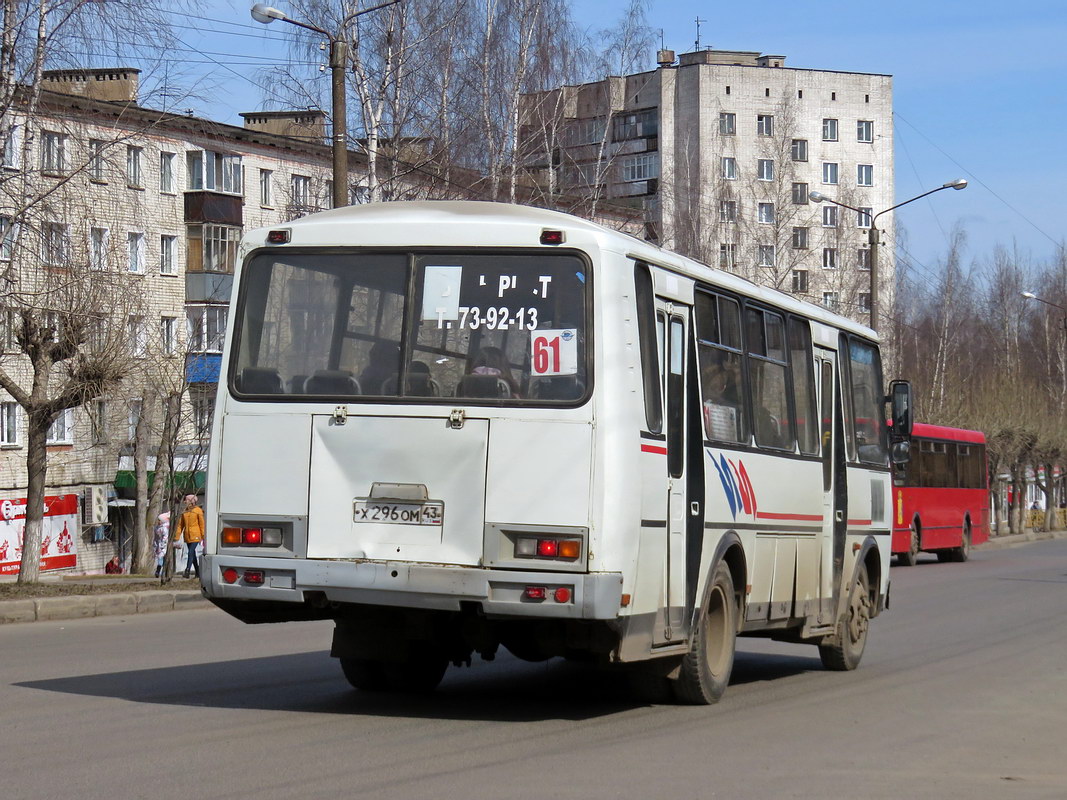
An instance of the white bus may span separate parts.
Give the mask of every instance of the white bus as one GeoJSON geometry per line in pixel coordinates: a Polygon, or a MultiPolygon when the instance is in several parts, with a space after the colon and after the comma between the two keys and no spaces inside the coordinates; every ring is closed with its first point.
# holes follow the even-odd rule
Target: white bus
{"type": "MultiPolygon", "coordinates": [[[[501,644],[522,660],[564,656],[611,662],[643,662],[670,680],[680,702],[714,703],[729,683],[737,634],[815,644],[829,669],[856,668],[864,649],[869,621],[888,605],[891,483],[879,348],[873,331],[827,311],[570,215],[522,206],[473,202],[398,202],[336,209],[244,236],[214,422],[207,497],[208,540],[202,579],[205,593],[219,607],[247,623],[334,619],[333,651],[350,683],[361,689],[428,690],[437,685],[447,667],[494,656],[501,644]]],[[[906,433],[907,384],[900,384],[898,433],[906,433]]]]}

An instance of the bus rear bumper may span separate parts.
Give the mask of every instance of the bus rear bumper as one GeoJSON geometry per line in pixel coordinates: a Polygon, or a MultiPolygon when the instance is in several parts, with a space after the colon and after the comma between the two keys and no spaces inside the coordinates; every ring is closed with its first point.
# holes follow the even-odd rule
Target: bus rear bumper
{"type": "Polygon", "coordinates": [[[325,603],[359,604],[459,612],[462,603],[478,603],[486,616],[592,620],[609,620],[620,616],[622,577],[620,573],[594,573],[586,574],[500,570],[472,567],[418,564],[405,562],[331,561],[214,555],[205,555],[201,571],[204,596],[229,610],[235,601],[286,604],[325,603]],[[228,583],[222,575],[232,568],[237,574],[236,582],[228,583]],[[262,573],[254,583],[245,578],[249,571],[262,573]]]}

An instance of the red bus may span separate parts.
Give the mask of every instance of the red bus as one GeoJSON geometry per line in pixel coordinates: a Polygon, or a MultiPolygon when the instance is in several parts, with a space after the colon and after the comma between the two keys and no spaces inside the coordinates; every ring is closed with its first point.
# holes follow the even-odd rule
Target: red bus
{"type": "Polygon", "coordinates": [[[989,497],[988,493],[985,436],[982,432],[918,423],[914,423],[912,432],[909,463],[894,465],[894,524],[891,549],[899,565],[914,566],[919,552],[935,552],[939,561],[967,561],[971,545],[985,542],[989,536],[989,497]]]}

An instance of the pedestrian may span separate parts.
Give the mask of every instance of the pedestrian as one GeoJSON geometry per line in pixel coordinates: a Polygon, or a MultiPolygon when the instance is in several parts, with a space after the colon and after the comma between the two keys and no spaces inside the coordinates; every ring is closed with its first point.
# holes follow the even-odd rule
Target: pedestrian
{"type": "Polygon", "coordinates": [[[157,524],[154,530],[153,545],[156,560],[155,577],[160,577],[162,572],[165,557],[167,553],[168,546],[170,539],[170,512],[164,512],[158,515],[157,524]]]}
{"type": "Polygon", "coordinates": [[[105,574],[121,574],[123,570],[118,556],[114,556],[105,566],[105,574]]]}
{"type": "Polygon", "coordinates": [[[196,553],[197,548],[204,539],[206,525],[203,510],[199,505],[197,495],[191,494],[184,497],[186,509],[182,514],[177,526],[174,541],[184,539],[187,549],[187,563],[183,574],[184,578],[190,578],[190,569],[194,570],[198,580],[200,576],[200,571],[196,553]]]}

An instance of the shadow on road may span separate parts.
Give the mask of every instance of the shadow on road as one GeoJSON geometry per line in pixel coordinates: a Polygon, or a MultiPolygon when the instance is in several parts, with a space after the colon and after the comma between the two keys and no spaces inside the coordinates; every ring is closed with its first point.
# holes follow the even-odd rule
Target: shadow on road
{"type": "MultiPolygon", "coordinates": [[[[673,701],[666,681],[622,668],[603,668],[556,659],[533,665],[502,654],[495,663],[475,662],[472,668],[450,668],[437,692],[427,694],[365,693],[349,688],[336,661],[321,652],[305,653],[22,682],[15,686],[45,691],[119,699],[138,703],[383,717],[516,722],[557,720],[582,721],[673,701]]],[[[738,652],[730,685],[777,680],[822,668],[817,659],[738,652]]]]}

